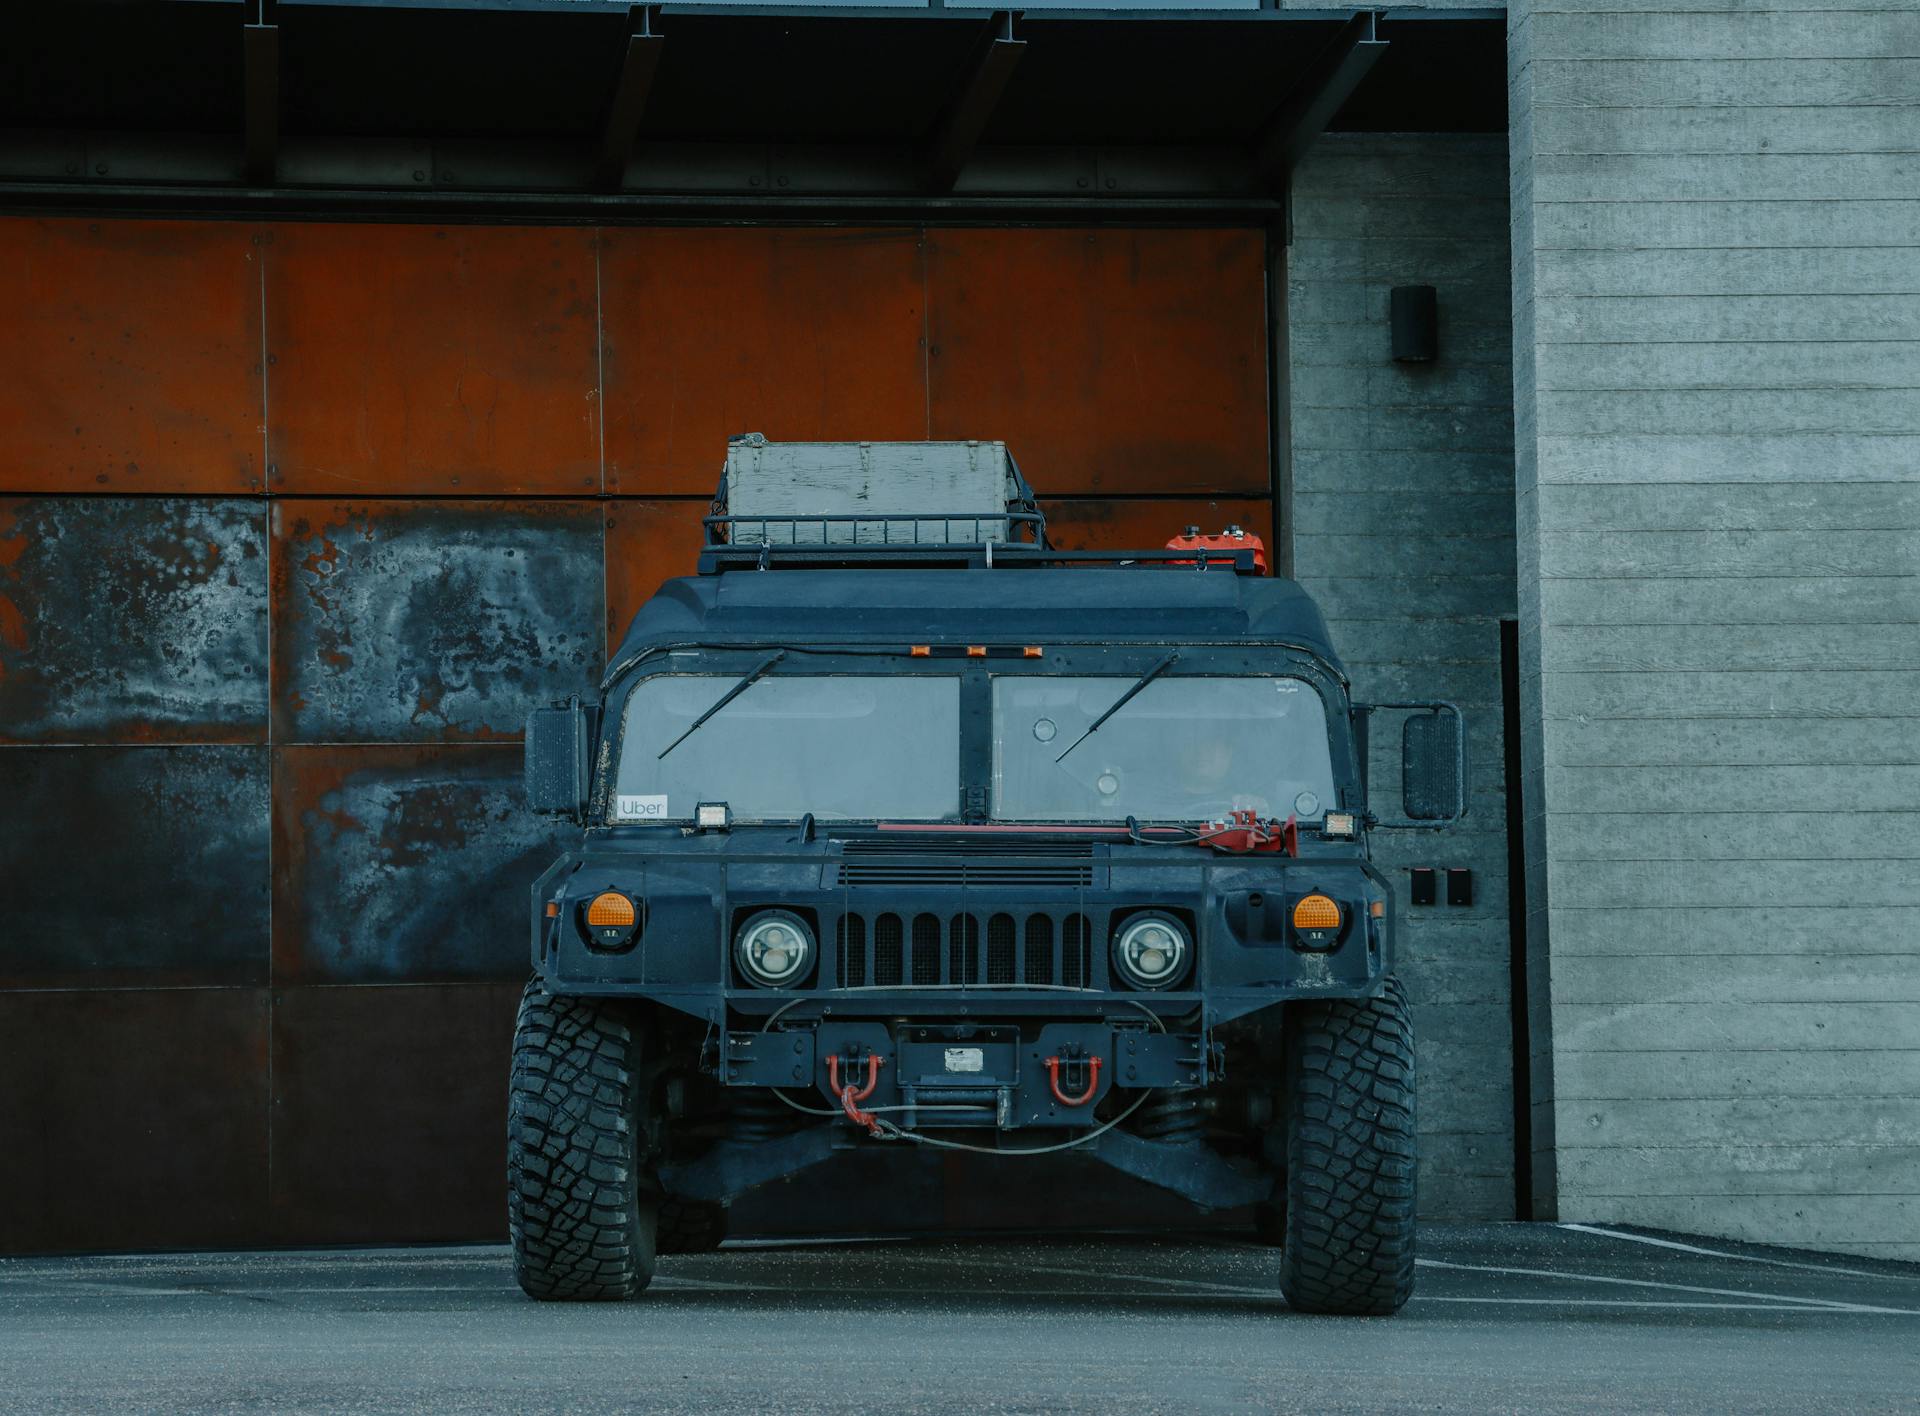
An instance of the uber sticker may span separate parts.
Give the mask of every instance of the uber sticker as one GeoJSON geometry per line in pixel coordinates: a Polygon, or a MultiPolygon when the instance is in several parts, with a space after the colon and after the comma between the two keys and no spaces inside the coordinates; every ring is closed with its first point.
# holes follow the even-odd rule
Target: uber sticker
{"type": "Polygon", "coordinates": [[[624,822],[637,821],[664,820],[668,817],[668,797],[664,795],[640,795],[618,794],[616,798],[615,820],[624,822]]]}

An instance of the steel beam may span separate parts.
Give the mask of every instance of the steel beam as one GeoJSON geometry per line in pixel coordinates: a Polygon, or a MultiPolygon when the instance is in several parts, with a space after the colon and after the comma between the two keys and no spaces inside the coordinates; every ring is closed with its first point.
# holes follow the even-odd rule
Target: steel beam
{"type": "MultiPolygon", "coordinates": [[[[695,205],[739,198],[783,204],[883,202],[892,205],[1071,200],[1078,205],[1119,206],[1144,201],[1272,209],[1270,190],[1252,184],[1245,152],[1236,147],[978,147],[951,192],[928,193],[916,147],[644,142],[628,162],[624,186],[609,194],[591,191],[592,155],[576,144],[540,141],[287,136],[281,138],[272,188],[246,193],[245,202],[295,207],[357,191],[370,203],[434,199],[507,203],[538,199],[600,203],[659,198],[666,205],[695,205]]],[[[0,130],[0,205],[52,197],[91,204],[110,186],[132,200],[142,188],[171,205],[204,200],[206,186],[243,182],[240,156],[232,140],[215,135],[112,132],[66,135],[0,130]]]]}
{"type": "Polygon", "coordinates": [[[1288,175],[1389,46],[1377,38],[1377,14],[1365,11],[1350,18],[1335,37],[1313,60],[1254,142],[1253,160],[1257,178],[1269,189],[1283,189],[1288,175]]]}
{"type": "Polygon", "coordinates": [[[622,182],[660,62],[664,40],[651,32],[649,7],[639,7],[640,30],[628,35],[621,71],[608,107],[594,177],[594,186],[603,191],[617,190],[622,182]]]}
{"type": "Polygon", "coordinates": [[[974,55],[964,84],[935,127],[925,147],[923,162],[927,190],[937,193],[950,193],[985,130],[1013,72],[1026,51],[1026,42],[1012,38],[1012,12],[995,13],[988,33],[974,55]]]}
{"type": "Polygon", "coordinates": [[[250,185],[269,186],[274,181],[279,137],[279,37],[277,24],[257,23],[243,26],[245,178],[250,185]]]}

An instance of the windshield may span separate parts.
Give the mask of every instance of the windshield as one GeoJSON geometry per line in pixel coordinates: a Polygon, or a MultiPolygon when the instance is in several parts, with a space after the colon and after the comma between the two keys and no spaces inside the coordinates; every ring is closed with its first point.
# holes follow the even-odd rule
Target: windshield
{"type": "Polygon", "coordinates": [[[699,802],[726,802],[737,820],[793,820],[810,813],[822,820],[956,820],[959,808],[959,679],[951,676],[765,676],[754,681],[692,733],[687,730],[741,680],[739,675],[657,675],[637,683],[627,701],[611,821],[690,821],[699,802]]]}
{"type": "Polygon", "coordinates": [[[1159,677],[1151,681],[1092,733],[1076,742],[1137,681],[1131,678],[1003,676],[993,682],[994,767],[993,814],[1009,821],[1147,820],[1183,822],[1221,820],[1231,810],[1249,809],[1264,817],[1316,819],[1336,801],[1324,708],[1318,692],[1300,678],[1159,677]]]}

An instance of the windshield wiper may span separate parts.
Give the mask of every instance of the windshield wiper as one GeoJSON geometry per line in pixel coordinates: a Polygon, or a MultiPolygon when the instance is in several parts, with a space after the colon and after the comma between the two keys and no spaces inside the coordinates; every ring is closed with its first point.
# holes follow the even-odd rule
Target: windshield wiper
{"type": "Polygon", "coordinates": [[[782,650],[775,653],[757,666],[736,683],[722,696],[694,720],[686,730],[659,752],[656,760],[662,759],[786,657],[786,651],[782,650]]]}
{"type": "Polygon", "coordinates": [[[1177,650],[1166,656],[1137,679],[1132,686],[1090,724],[1056,759],[1056,763],[1060,762],[1088,737],[1097,730],[1149,684],[1174,664],[1180,658],[1177,650]]]}

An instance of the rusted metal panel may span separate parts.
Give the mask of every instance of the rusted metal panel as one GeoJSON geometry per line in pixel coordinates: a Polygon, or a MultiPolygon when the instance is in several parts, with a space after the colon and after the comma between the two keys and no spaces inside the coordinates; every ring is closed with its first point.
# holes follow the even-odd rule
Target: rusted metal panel
{"type": "Polygon", "coordinates": [[[266,309],[269,368],[269,481],[273,490],[348,495],[456,492],[461,495],[590,493],[601,488],[594,234],[585,229],[290,224],[274,227],[267,251],[266,309]]]}
{"type": "Polygon", "coordinates": [[[954,229],[928,233],[930,437],[1005,439],[1034,489],[1045,495],[1181,492],[1261,493],[1269,486],[1267,326],[1264,235],[1254,230],[954,229]]]}
{"type": "Polygon", "coordinates": [[[0,339],[0,491],[244,493],[261,489],[263,399],[259,228],[228,222],[91,221],[0,217],[0,308],[5,310],[5,337],[0,339]]]}
{"type": "Polygon", "coordinates": [[[303,984],[524,978],[529,970],[526,927],[527,889],[576,833],[526,809],[522,783],[522,754],[517,744],[454,747],[368,746],[287,747],[274,749],[274,978],[303,984]]]}
{"type": "Polygon", "coordinates": [[[276,994],[273,1021],[272,1240],[281,1243],[351,1243],[505,1239],[501,1160],[513,1019],[521,984],[487,986],[294,988],[276,994]]]}
{"type": "Polygon", "coordinates": [[[1043,502],[1049,536],[1053,545],[1065,549],[1156,549],[1191,525],[1198,525],[1204,533],[1215,533],[1234,523],[1268,543],[1270,565],[1273,560],[1273,531],[1271,501],[1231,498],[1138,500],[1082,499],[1043,502]]]}
{"type": "Polygon", "coordinates": [[[268,777],[265,747],[0,748],[0,910],[0,988],[264,984],[268,968],[268,777]]]}
{"type": "Polygon", "coordinates": [[[267,596],[266,509],[263,501],[37,497],[0,500],[0,742],[259,742],[267,735],[267,596]]]}
{"type": "Polygon", "coordinates": [[[267,1232],[268,1008],[264,989],[245,988],[0,992],[0,1177],[0,1252],[257,1245],[267,1232]]]}
{"type": "Polygon", "coordinates": [[[706,500],[666,501],[620,501],[606,506],[605,570],[608,654],[618,645],[636,612],[667,578],[695,574],[704,532],[702,521],[710,506],[706,500]]]}
{"type": "Polygon", "coordinates": [[[408,501],[345,503],[281,501],[273,506],[273,737],[282,742],[480,740],[516,737],[530,709],[589,687],[603,666],[602,515],[594,503],[408,501]]]}
{"type": "Polygon", "coordinates": [[[610,489],[629,495],[711,493],[717,484],[729,435],[757,430],[776,440],[913,440],[927,436],[924,301],[920,236],[910,230],[736,228],[609,228],[602,238],[606,455],[610,489]]]}

